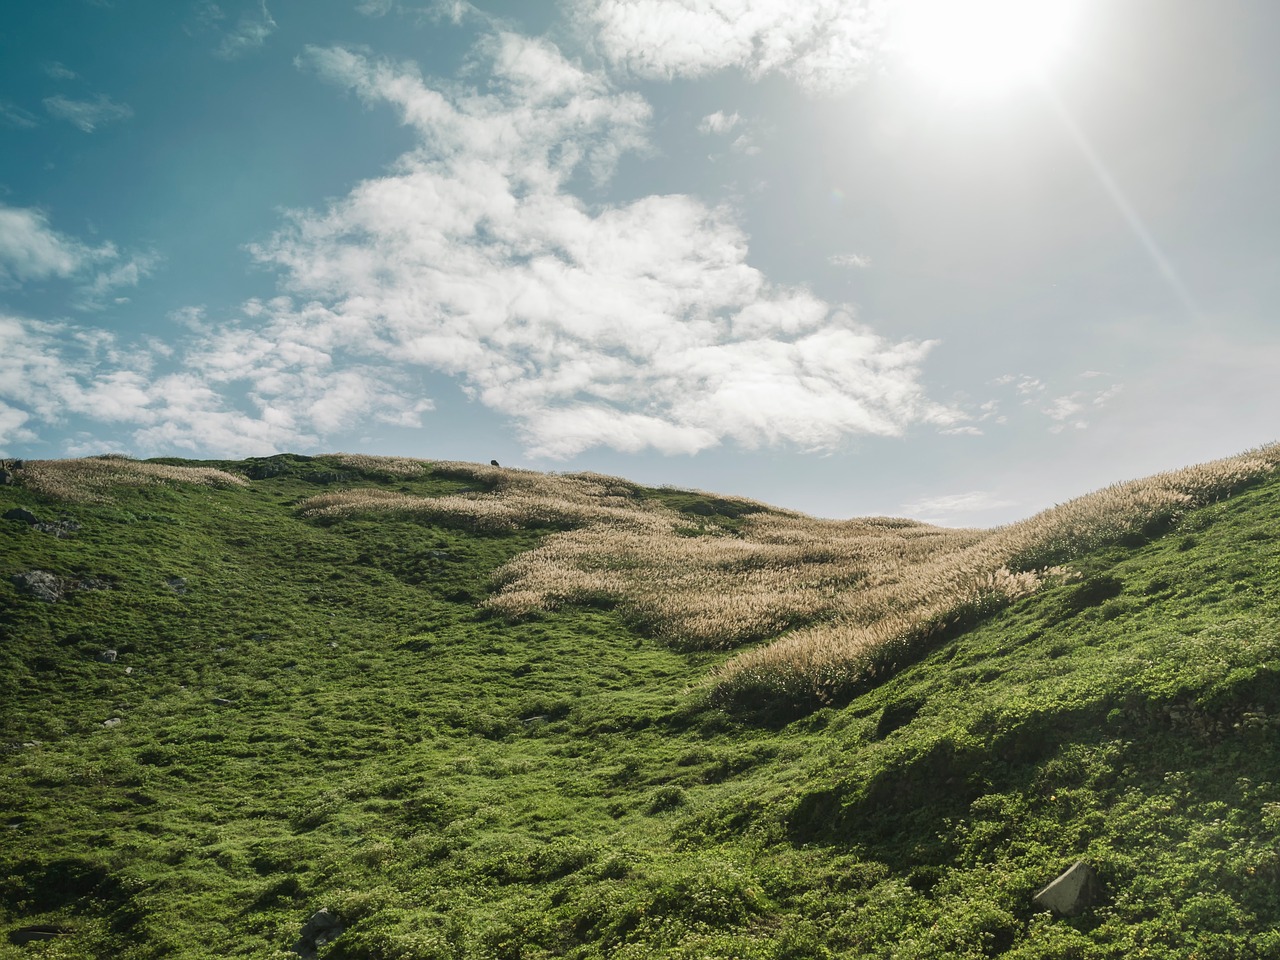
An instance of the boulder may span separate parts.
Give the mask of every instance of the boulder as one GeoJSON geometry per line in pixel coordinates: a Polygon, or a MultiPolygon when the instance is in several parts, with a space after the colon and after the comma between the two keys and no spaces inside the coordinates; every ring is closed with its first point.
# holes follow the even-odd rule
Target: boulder
{"type": "Polygon", "coordinates": [[[81,591],[97,591],[114,589],[111,581],[101,577],[89,575],[85,575],[74,578],[67,585],[67,589],[81,591]]]}
{"type": "Polygon", "coordinates": [[[99,661],[106,663],[115,663],[118,658],[118,651],[114,649],[105,649],[99,656],[99,661]]]}
{"type": "Polygon", "coordinates": [[[51,522],[38,522],[33,525],[36,530],[53,536],[60,539],[66,539],[71,537],[81,529],[80,524],[74,521],[65,519],[51,522]]]}
{"type": "Polygon", "coordinates": [[[39,517],[30,511],[23,508],[13,508],[4,513],[3,519],[24,522],[30,525],[34,525],[40,523],[39,517]]]}
{"type": "Polygon", "coordinates": [[[1039,907],[1051,910],[1065,916],[1077,916],[1098,903],[1102,895],[1102,885],[1094,870],[1083,861],[1078,861],[1033,897],[1035,904],[1039,907]]]}
{"type": "Polygon", "coordinates": [[[50,603],[55,603],[62,599],[64,592],[64,587],[61,579],[51,572],[37,569],[15,574],[10,578],[20,593],[50,603]]]}
{"type": "Polygon", "coordinates": [[[166,579],[165,584],[172,592],[180,596],[185,595],[188,591],[188,584],[185,578],[177,576],[171,576],[166,579]]]}
{"type": "Polygon", "coordinates": [[[312,915],[303,927],[299,939],[292,950],[305,960],[315,960],[318,949],[342,933],[344,927],[338,915],[327,908],[322,908],[312,915]]]}

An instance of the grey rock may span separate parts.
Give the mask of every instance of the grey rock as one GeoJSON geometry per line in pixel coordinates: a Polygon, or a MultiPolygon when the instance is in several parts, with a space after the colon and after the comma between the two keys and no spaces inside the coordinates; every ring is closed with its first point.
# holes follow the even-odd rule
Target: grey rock
{"type": "Polygon", "coordinates": [[[326,908],[322,908],[312,915],[304,925],[299,938],[292,950],[305,960],[315,960],[318,949],[334,939],[345,929],[338,914],[326,908]]]}
{"type": "Polygon", "coordinates": [[[1078,861],[1036,895],[1033,900],[1037,906],[1054,911],[1065,916],[1078,916],[1099,902],[1103,894],[1102,885],[1095,871],[1086,862],[1078,861]]]}
{"type": "Polygon", "coordinates": [[[60,578],[50,572],[38,569],[12,575],[11,579],[20,594],[30,596],[48,603],[55,603],[62,599],[64,592],[64,587],[60,578]]]}
{"type": "Polygon", "coordinates": [[[213,698],[212,703],[219,706],[234,706],[234,701],[225,698],[218,697],[213,698]]]}
{"type": "Polygon", "coordinates": [[[96,576],[87,575],[74,578],[67,585],[69,589],[80,591],[94,591],[109,590],[113,589],[113,584],[108,580],[104,578],[96,576]]]}
{"type": "Polygon", "coordinates": [[[115,663],[118,658],[118,651],[114,649],[105,649],[99,656],[99,661],[106,663],[115,663]]]}
{"type": "Polygon", "coordinates": [[[105,728],[112,728],[122,723],[121,717],[112,717],[102,723],[105,728]]]}
{"type": "Polygon", "coordinates": [[[306,475],[302,478],[308,482],[319,485],[330,485],[336,483],[342,483],[349,482],[354,478],[352,473],[341,471],[331,470],[329,471],[317,471],[306,475]]]}
{"type": "Polygon", "coordinates": [[[253,465],[247,469],[246,474],[250,479],[257,480],[267,479],[287,473],[287,469],[283,464],[268,462],[264,462],[253,465]]]}
{"type": "Polygon", "coordinates": [[[171,576],[166,579],[165,584],[171,591],[180,596],[185,595],[188,591],[188,584],[185,578],[176,576],[171,576]]]}
{"type": "Polygon", "coordinates": [[[2,515],[4,519],[24,522],[30,525],[34,525],[40,522],[39,517],[30,511],[23,508],[12,508],[2,515]]]}
{"type": "Polygon", "coordinates": [[[36,530],[59,539],[67,539],[75,535],[82,528],[79,523],[69,520],[61,520],[50,522],[38,522],[33,525],[36,530]]]}

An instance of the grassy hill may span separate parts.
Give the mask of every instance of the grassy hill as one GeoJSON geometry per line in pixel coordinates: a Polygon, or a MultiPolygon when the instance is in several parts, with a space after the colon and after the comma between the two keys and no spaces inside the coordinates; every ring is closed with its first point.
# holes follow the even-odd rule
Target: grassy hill
{"type": "Polygon", "coordinates": [[[642,487],[613,477],[544,475],[475,465],[335,455],[202,463],[105,458],[1,464],[0,597],[0,957],[289,957],[309,917],[327,907],[344,928],[318,955],[331,958],[1280,957],[1280,449],[1273,446],[1223,462],[1116,486],[997,531],[952,531],[903,520],[821,521],[729,496],[642,487]],[[1078,859],[1095,868],[1103,891],[1093,908],[1069,918],[1036,907],[1032,896],[1078,859]]]}

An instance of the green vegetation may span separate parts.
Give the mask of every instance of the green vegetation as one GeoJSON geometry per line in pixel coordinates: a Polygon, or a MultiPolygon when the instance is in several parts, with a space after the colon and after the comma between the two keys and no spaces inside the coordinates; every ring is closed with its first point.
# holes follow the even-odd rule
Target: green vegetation
{"type": "MultiPolygon", "coordinates": [[[[159,461],[144,478],[125,463],[90,464],[82,498],[53,467],[46,482],[0,486],[0,513],[21,507],[45,522],[0,521],[0,957],[286,957],[314,911],[329,906],[347,926],[321,958],[737,957],[1268,958],[1280,953],[1280,479],[1258,471],[1221,494],[1162,509],[1112,535],[1021,545],[1023,562],[1068,562],[1071,571],[930,635],[889,671],[832,699],[719,708],[709,682],[732,654],[682,643],[615,593],[583,591],[511,616],[491,598],[579,518],[620,525],[636,509],[686,544],[724,547],[748,584],[759,572],[731,551],[756,524],[801,522],[748,501],[589,479],[609,502],[567,498],[552,514],[531,498],[502,513],[475,504],[507,482],[505,470],[351,457],[281,457],[238,463],[159,461]],[[1078,859],[1094,865],[1106,889],[1102,903],[1072,919],[1037,909],[1033,894],[1078,859]],[[346,489],[398,509],[313,512],[301,506],[346,489]],[[12,576],[48,570],[63,597],[53,604],[22,592],[12,576]],[[36,925],[62,935],[20,944],[36,925]],[[463,506],[425,511],[421,499],[463,506]]],[[[914,524],[866,523],[880,537],[899,530],[931,560],[944,538],[914,524]]]]}

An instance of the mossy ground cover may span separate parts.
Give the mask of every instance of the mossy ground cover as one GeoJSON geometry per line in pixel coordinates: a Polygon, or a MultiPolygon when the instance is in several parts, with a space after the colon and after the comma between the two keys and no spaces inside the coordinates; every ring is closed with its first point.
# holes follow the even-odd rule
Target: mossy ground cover
{"type": "MultiPolygon", "coordinates": [[[[220,467],[258,476],[244,489],[170,485],[121,490],[110,504],[67,504],[0,486],[0,513],[15,506],[81,526],[65,540],[14,519],[0,527],[0,957],[286,957],[305,919],[323,905],[338,911],[348,929],[320,954],[331,958],[630,957],[1270,957],[1280,953],[1280,484],[1271,481],[1188,515],[1152,543],[1093,552],[1073,563],[1081,574],[944,641],[884,685],[783,724],[709,708],[701,680],[726,654],[675,652],[606,608],[572,608],[513,623],[480,610],[496,568],[539,542],[538,532],[491,533],[391,517],[320,523],[299,517],[294,505],[322,489],[359,484],[429,496],[460,492],[466,481],[440,473],[408,479],[289,457],[220,467]],[[1093,863],[1105,884],[1104,902],[1078,918],[1058,918],[1034,907],[1032,894],[1078,858],[1093,863]],[[112,589],[72,591],[54,605],[20,594],[9,576],[32,569],[108,581],[112,589]],[[18,945],[13,934],[39,924],[66,935],[18,945]]],[[[734,517],[717,515],[714,497],[655,490],[704,525],[731,536],[734,517]]]]}

